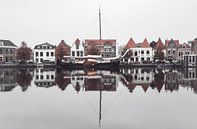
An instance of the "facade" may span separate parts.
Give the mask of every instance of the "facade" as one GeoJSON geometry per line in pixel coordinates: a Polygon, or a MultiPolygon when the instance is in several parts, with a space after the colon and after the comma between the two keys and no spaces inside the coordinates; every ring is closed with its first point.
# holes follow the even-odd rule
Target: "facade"
{"type": "Polygon", "coordinates": [[[123,82],[123,83],[127,88],[128,86],[129,91],[132,92],[133,92],[136,87],[142,87],[145,93],[147,91],[151,83],[153,82],[154,78],[154,73],[149,69],[121,69],[120,72],[122,76],[121,77],[121,82],[123,82]]]}
{"type": "Polygon", "coordinates": [[[45,61],[50,61],[54,62],[55,60],[55,46],[49,43],[42,43],[44,44],[40,44],[35,46],[33,52],[34,50],[34,62],[41,63],[43,63],[45,61]]]}
{"type": "Polygon", "coordinates": [[[103,58],[112,58],[116,57],[116,40],[114,39],[102,39],[101,41],[96,39],[97,40],[92,39],[94,40],[90,39],[86,39],[88,40],[85,40],[84,47],[85,55],[102,55],[103,58]],[[95,53],[93,52],[96,51],[95,53]]]}
{"type": "Polygon", "coordinates": [[[184,60],[183,61],[185,62],[183,63],[185,67],[197,67],[197,54],[190,54],[188,55],[184,55],[183,58],[184,60]]]}
{"type": "Polygon", "coordinates": [[[35,70],[34,79],[34,84],[39,87],[43,87],[47,88],[50,87],[55,86],[55,70],[53,69],[46,69],[48,70],[42,69],[37,69],[35,70]]]}
{"type": "Polygon", "coordinates": [[[123,63],[132,63],[139,62],[148,61],[152,61],[153,59],[153,51],[152,46],[151,48],[146,38],[142,43],[140,43],[136,44],[132,38],[128,41],[128,42],[125,47],[127,49],[125,53],[123,55],[121,61],[123,63]]]}
{"type": "Polygon", "coordinates": [[[67,44],[63,41],[65,40],[61,40],[61,41],[57,47],[55,49],[55,54],[56,60],[62,60],[63,58],[63,56],[70,56],[71,47],[67,44]]]}
{"type": "Polygon", "coordinates": [[[80,61],[81,60],[80,57],[81,59],[84,55],[84,47],[82,43],[81,43],[79,39],[77,39],[73,44],[71,47],[71,51],[70,55],[71,57],[76,63],[80,61]]]}
{"type": "Polygon", "coordinates": [[[0,62],[12,62],[16,61],[16,51],[17,47],[14,43],[9,40],[0,40],[0,62]]]}
{"type": "Polygon", "coordinates": [[[16,69],[1,69],[0,72],[0,92],[7,92],[13,90],[17,85],[16,76],[15,72],[16,74],[16,69]]]}
{"type": "Polygon", "coordinates": [[[197,54],[197,38],[195,38],[194,41],[191,41],[191,53],[193,54],[197,54]]]}
{"type": "Polygon", "coordinates": [[[177,49],[179,45],[179,40],[175,40],[171,39],[172,40],[167,40],[165,41],[166,55],[166,60],[177,60],[178,54],[177,49]]]}
{"type": "Polygon", "coordinates": [[[180,60],[178,61],[183,60],[183,55],[187,55],[191,54],[191,46],[189,44],[183,43],[184,44],[180,44],[177,49],[177,59],[180,60]]]}

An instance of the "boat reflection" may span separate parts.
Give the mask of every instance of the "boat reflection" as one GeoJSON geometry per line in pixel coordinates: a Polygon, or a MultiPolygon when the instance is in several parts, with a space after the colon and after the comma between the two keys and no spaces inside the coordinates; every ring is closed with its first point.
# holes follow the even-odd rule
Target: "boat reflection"
{"type": "Polygon", "coordinates": [[[181,88],[191,89],[195,93],[197,93],[197,69],[193,68],[189,69],[176,70],[172,69],[167,69],[161,70],[146,68],[141,68],[139,69],[120,69],[120,72],[104,71],[105,70],[100,71],[88,70],[90,71],[79,70],[69,71],[71,70],[53,69],[0,69],[0,91],[5,92],[13,91],[16,87],[20,87],[22,91],[27,91],[28,87],[32,85],[33,86],[45,88],[55,87],[57,86],[60,90],[65,91],[68,86],[73,87],[76,92],[85,91],[85,92],[92,91],[117,91],[117,86],[124,86],[128,88],[128,91],[132,93],[135,92],[136,87],[141,87],[146,94],[148,90],[157,90],[159,94],[162,91],[171,91],[169,92],[177,91],[181,88]]]}

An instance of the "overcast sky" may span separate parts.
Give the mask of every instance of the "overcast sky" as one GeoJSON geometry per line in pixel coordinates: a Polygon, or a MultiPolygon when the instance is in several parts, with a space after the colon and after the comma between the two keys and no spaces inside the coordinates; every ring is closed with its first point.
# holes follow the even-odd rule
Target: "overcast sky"
{"type": "Polygon", "coordinates": [[[164,40],[173,38],[178,39],[182,42],[185,42],[189,40],[193,40],[197,35],[197,0],[0,0],[0,39],[8,39],[19,45],[21,41],[25,41],[32,47],[37,44],[48,42],[57,45],[62,39],[66,41],[66,43],[71,44],[75,41],[76,38],[82,39],[89,38],[99,38],[98,27],[98,12],[99,4],[101,4],[102,12],[102,31],[103,29],[102,38],[116,38],[119,44],[126,44],[131,36],[137,42],[143,41],[145,37],[150,41],[157,40],[159,36],[164,40]]]}

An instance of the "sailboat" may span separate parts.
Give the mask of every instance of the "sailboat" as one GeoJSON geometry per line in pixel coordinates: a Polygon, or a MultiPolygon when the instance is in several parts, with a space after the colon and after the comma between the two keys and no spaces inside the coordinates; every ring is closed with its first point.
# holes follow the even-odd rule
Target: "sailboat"
{"type": "MultiPolygon", "coordinates": [[[[84,62],[84,67],[87,68],[92,68],[101,70],[104,69],[118,69],[119,67],[119,59],[117,58],[102,58],[101,53],[99,54],[101,55],[88,55],[84,57],[85,61],[84,62]]],[[[101,52],[102,39],[102,35],[101,20],[101,10],[99,7],[99,40],[100,50],[101,52]]]]}

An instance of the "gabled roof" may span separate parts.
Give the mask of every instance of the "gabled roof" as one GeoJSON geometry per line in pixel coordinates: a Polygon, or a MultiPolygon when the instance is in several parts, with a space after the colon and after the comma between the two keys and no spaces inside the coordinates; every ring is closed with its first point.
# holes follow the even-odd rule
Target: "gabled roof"
{"type": "Polygon", "coordinates": [[[64,40],[61,40],[61,41],[58,45],[57,47],[61,46],[65,47],[69,47],[69,48],[71,47],[67,44],[66,44],[64,40]]]}
{"type": "Polygon", "coordinates": [[[181,44],[180,45],[179,43],[178,48],[183,48],[184,45],[185,47],[186,48],[191,48],[191,46],[189,44],[185,43],[181,44]]]}
{"type": "Polygon", "coordinates": [[[5,46],[10,46],[17,47],[14,43],[9,40],[4,40],[0,39],[0,43],[3,43],[0,45],[5,46]]]}
{"type": "Polygon", "coordinates": [[[165,47],[160,38],[159,38],[156,44],[155,48],[158,49],[162,50],[166,48],[165,47]]]}
{"type": "Polygon", "coordinates": [[[171,39],[172,40],[165,40],[165,45],[166,47],[170,45],[170,43],[173,43],[177,48],[179,44],[179,40],[175,40],[171,39]]]}
{"type": "Polygon", "coordinates": [[[146,38],[145,38],[142,44],[141,45],[142,48],[149,48],[150,46],[146,38]]]}
{"type": "MultiPolygon", "coordinates": [[[[47,46],[52,47],[49,49],[53,49],[57,46],[51,44],[47,42],[45,43],[43,43],[35,46],[34,49],[44,49],[40,46],[47,46]]],[[[47,49],[48,49],[48,48],[47,47],[47,49]]]]}
{"type": "Polygon", "coordinates": [[[136,46],[136,44],[132,38],[130,38],[130,39],[126,45],[125,48],[127,49],[131,48],[135,48],[136,46]]]}
{"type": "Polygon", "coordinates": [[[80,44],[80,40],[77,38],[75,42],[75,45],[79,46],[80,44]]]}

